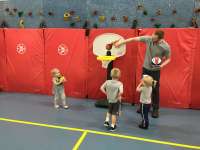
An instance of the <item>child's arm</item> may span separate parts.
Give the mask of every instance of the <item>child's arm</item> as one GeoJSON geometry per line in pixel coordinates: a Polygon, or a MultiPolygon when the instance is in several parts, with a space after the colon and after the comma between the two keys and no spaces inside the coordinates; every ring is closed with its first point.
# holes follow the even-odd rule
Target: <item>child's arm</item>
{"type": "Polygon", "coordinates": [[[136,90],[137,92],[141,92],[142,87],[143,83],[143,81],[141,81],[137,87],[136,90]]]}
{"type": "Polygon", "coordinates": [[[122,98],[123,93],[119,93],[118,96],[118,100],[121,101],[121,96],[122,98]]]}
{"type": "Polygon", "coordinates": [[[120,117],[122,114],[122,100],[123,88],[123,84],[121,84],[119,88],[118,100],[119,102],[119,113],[118,111],[120,117]]]}
{"type": "Polygon", "coordinates": [[[103,93],[106,95],[107,95],[106,90],[106,82],[104,82],[100,88],[100,89],[102,92],[103,93]]]}
{"type": "Polygon", "coordinates": [[[121,84],[119,88],[118,99],[120,102],[121,100],[121,98],[123,94],[123,84],[121,84]]]}

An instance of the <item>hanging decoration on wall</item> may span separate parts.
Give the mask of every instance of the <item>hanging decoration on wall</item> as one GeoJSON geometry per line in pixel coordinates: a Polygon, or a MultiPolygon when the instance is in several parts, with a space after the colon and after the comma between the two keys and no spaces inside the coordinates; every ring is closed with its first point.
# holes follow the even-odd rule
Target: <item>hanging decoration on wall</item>
{"type": "Polygon", "coordinates": [[[9,13],[10,16],[14,16],[15,15],[11,10],[9,13]]]}
{"type": "Polygon", "coordinates": [[[42,20],[39,26],[39,28],[47,28],[46,22],[43,20],[42,20]]]}
{"type": "Polygon", "coordinates": [[[21,17],[25,14],[24,13],[23,11],[19,11],[18,14],[19,17],[21,17]]]}
{"type": "Polygon", "coordinates": [[[76,11],[72,10],[69,12],[72,17],[75,13],[75,12],[76,11]]]}
{"type": "Polygon", "coordinates": [[[137,5],[137,10],[143,10],[144,9],[144,5],[140,4],[137,5]]]}
{"type": "Polygon", "coordinates": [[[159,16],[162,14],[161,8],[160,10],[159,8],[156,12],[156,15],[159,16]]]}
{"type": "Polygon", "coordinates": [[[20,28],[24,28],[25,27],[24,23],[24,19],[20,19],[19,22],[19,26],[20,28]]]}
{"type": "Polygon", "coordinates": [[[106,17],[102,15],[103,16],[99,16],[99,20],[101,23],[105,22],[106,18],[106,17]]]}
{"type": "Polygon", "coordinates": [[[147,16],[148,14],[147,10],[144,10],[143,13],[143,15],[147,16]]]}
{"type": "Polygon", "coordinates": [[[81,20],[80,16],[75,16],[74,18],[75,22],[80,22],[81,20]]]}
{"type": "Polygon", "coordinates": [[[96,16],[100,13],[96,10],[95,10],[92,12],[92,16],[96,16]]]}
{"type": "Polygon", "coordinates": [[[28,16],[31,17],[33,16],[33,13],[32,12],[28,12],[28,16]]]}
{"type": "Polygon", "coordinates": [[[13,8],[13,10],[15,13],[19,10],[17,8],[13,8]]]}
{"type": "Polygon", "coordinates": [[[48,13],[49,16],[54,16],[54,13],[50,11],[48,13]]]}
{"type": "Polygon", "coordinates": [[[71,22],[70,25],[70,27],[75,27],[76,23],[75,25],[75,22],[71,22]]]}
{"type": "Polygon", "coordinates": [[[13,10],[9,8],[5,8],[5,10],[8,14],[10,16],[14,16],[15,14],[13,10]]]}
{"type": "Polygon", "coordinates": [[[159,23],[157,23],[155,24],[154,25],[155,28],[160,28],[161,26],[161,24],[159,23]]]}
{"type": "Polygon", "coordinates": [[[175,24],[171,24],[170,27],[171,28],[175,28],[175,24]]]}
{"type": "Polygon", "coordinates": [[[40,16],[44,16],[44,14],[42,10],[41,10],[39,11],[38,12],[39,17],[40,16]]]}
{"type": "Polygon", "coordinates": [[[8,28],[9,27],[7,22],[4,20],[1,22],[1,26],[0,27],[3,28],[8,28]]]}
{"type": "Polygon", "coordinates": [[[175,8],[173,11],[172,9],[172,14],[175,15],[177,14],[177,10],[175,8]]]}
{"type": "Polygon", "coordinates": [[[93,28],[98,28],[98,24],[96,23],[94,23],[93,26],[93,28]]]}
{"type": "Polygon", "coordinates": [[[8,12],[11,10],[8,8],[6,8],[5,11],[8,12]]]}
{"type": "Polygon", "coordinates": [[[200,13],[200,8],[195,8],[194,11],[197,15],[198,14],[200,13]]]}
{"type": "Polygon", "coordinates": [[[122,19],[123,17],[123,22],[126,23],[127,23],[129,19],[128,16],[123,16],[122,19]]]}
{"type": "Polygon", "coordinates": [[[134,19],[132,23],[131,29],[132,28],[133,29],[137,28],[138,24],[138,20],[136,19],[134,19]]]}
{"type": "Polygon", "coordinates": [[[113,22],[117,21],[117,18],[114,16],[112,16],[110,20],[113,22]]]}
{"type": "Polygon", "coordinates": [[[191,22],[191,27],[196,28],[198,28],[197,18],[196,17],[192,17],[191,22]]]}
{"type": "Polygon", "coordinates": [[[71,17],[71,14],[69,12],[65,12],[63,18],[64,16],[64,21],[69,21],[71,17]]]}

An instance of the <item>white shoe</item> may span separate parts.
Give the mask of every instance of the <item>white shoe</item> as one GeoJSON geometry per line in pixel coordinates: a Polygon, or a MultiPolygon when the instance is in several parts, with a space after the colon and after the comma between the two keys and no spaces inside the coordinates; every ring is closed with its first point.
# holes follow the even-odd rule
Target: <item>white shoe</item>
{"type": "Polygon", "coordinates": [[[70,107],[66,105],[62,107],[65,109],[68,109],[70,107]]]}
{"type": "Polygon", "coordinates": [[[58,105],[53,106],[57,109],[61,106],[58,105]]]}

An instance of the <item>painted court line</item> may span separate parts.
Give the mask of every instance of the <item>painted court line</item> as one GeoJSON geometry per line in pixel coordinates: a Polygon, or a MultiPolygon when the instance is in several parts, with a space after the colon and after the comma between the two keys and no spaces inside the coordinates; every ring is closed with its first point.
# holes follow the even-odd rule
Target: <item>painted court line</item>
{"type": "Polygon", "coordinates": [[[78,150],[81,144],[84,140],[88,132],[86,131],[85,130],[75,145],[72,150],[78,150]]]}
{"type": "MultiPolygon", "coordinates": [[[[177,143],[164,141],[150,139],[138,137],[132,136],[123,135],[119,134],[115,134],[111,133],[98,131],[92,130],[86,130],[77,128],[73,128],[61,126],[45,124],[33,122],[18,120],[11,119],[5,118],[0,118],[0,121],[9,122],[11,122],[21,124],[25,124],[29,125],[45,127],[49,128],[53,128],[66,130],[73,131],[83,132],[82,136],[81,137],[78,141],[77,143],[79,142],[81,143],[84,139],[88,132],[89,133],[100,135],[109,136],[120,138],[134,140],[147,142],[152,143],[166,145],[178,147],[181,147],[191,149],[198,149],[200,150],[200,146],[190,145],[177,143]]],[[[79,144],[78,146],[80,146],[79,144]]]]}
{"type": "Polygon", "coordinates": [[[73,128],[61,126],[55,125],[45,124],[32,122],[19,120],[15,120],[6,118],[0,118],[0,121],[9,122],[17,123],[21,124],[25,124],[29,125],[38,126],[50,128],[53,128],[66,130],[73,131],[83,132],[86,130],[83,129],[73,128]]]}

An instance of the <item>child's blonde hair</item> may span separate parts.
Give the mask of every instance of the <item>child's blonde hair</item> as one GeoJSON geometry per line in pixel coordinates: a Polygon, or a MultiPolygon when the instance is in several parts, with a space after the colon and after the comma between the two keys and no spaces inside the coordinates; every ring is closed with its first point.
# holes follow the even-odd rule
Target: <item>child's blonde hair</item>
{"type": "Polygon", "coordinates": [[[54,76],[61,71],[58,70],[60,69],[55,68],[54,67],[51,71],[51,74],[54,76]]]}
{"type": "Polygon", "coordinates": [[[154,88],[156,85],[157,81],[155,81],[152,77],[148,75],[144,75],[143,79],[142,79],[145,86],[149,87],[153,86],[154,88]]]}
{"type": "Polygon", "coordinates": [[[114,78],[119,79],[121,75],[121,73],[120,69],[116,68],[113,68],[111,71],[111,77],[114,78]]]}

